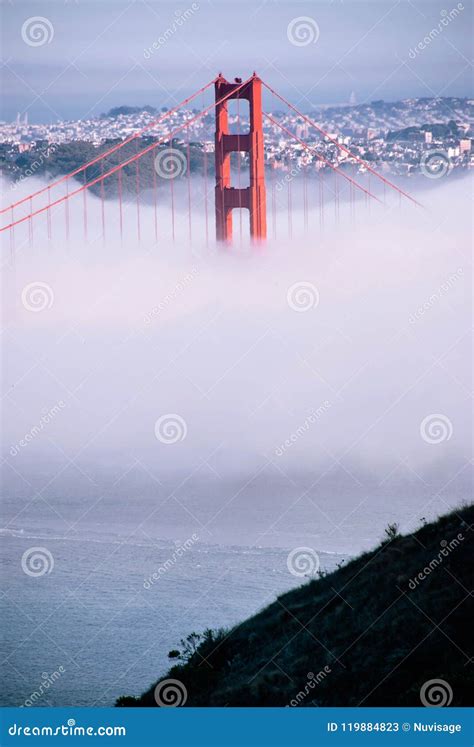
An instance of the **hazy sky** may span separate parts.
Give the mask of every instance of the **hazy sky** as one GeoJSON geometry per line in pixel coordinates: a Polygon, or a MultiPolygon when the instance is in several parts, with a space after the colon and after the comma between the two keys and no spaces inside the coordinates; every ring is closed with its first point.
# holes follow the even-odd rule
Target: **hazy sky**
{"type": "Polygon", "coordinates": [[[148,103],[159,107],[183,98],[222,71],[229,78],[251,74],[254,69],[281,92],[308,110],[312,103],[345,102],[354,91],[358,102],[382,98],[389,100],[414,96],[471,95],[472,65],[472,6],[470,2],[405,0],[375,1],[326,0],[319,2],[301,2],[206,0],[186,0],[180,3],[151,0],[47,0],[35,1],[11,0],[2,5],[3,119],[12,120],[18,111],[29,113],[30,122],[97,115],[115,105],[148,103]],[[25,42],[28,19],[37,16],[46,19],[47,43],[35,45],[25,42]],[[302,16],[312,39],[306,44],[305,29],[297,26],[291,43],[291,23],[302,16]],[[434,29],[442,29],[418,54],[409,53],[434,29]],[[188,18],[178,26],[175,20],[187,12],[188,18]],[[150,56],[144,53],[155,44],[159,47],[150,56]]]}

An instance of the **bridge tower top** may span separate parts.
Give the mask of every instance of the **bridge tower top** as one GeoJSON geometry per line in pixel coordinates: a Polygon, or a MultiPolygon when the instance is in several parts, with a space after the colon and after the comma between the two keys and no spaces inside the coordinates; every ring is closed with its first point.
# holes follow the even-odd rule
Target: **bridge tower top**
{"type": "Polygon", "coordinates": [[[264,161],[263,123],[262,114],[262,81],[255,73],[244,84],[239,77],[233,82],[227,81],[220,72],[215,82],[216,118],[215,147],[215,160],[216,182],[215,192],[216,234],[217,240],[230,241],[232,237],[232,209],[237,208],[245,208],[249,209],[250,229],[251,239],[262,240],[266,238],[266,199],[264,161]],[[227,102],[231,99],[249,100],[249,133],[229,134],[228,109],[227,102]],[[249,188],[236,188],[231,186],[231,169],[230,156],[231,152],[249,152],[250,171],[249,188]]]}

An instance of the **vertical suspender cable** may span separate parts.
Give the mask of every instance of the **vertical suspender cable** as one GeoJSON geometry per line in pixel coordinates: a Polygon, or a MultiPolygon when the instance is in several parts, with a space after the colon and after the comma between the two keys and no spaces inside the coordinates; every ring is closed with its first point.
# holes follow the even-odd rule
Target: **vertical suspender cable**
{"type": "MultiPolygon", "coordinates": [[[[14,229],[14,225],[12,225],[10,229],[10,246],[11,262],[13,265],[14,259],[15,238],[14,229]]],[[[11,224],[15,224],[14,223],[14,210],[12,205],[11,210],[11,224]]]]}
{"type": "Polygon", "coordinates": [[[320,228],[320,232],[323,233],[324,229],[324,177],[323,170],[324,169],[320,168],[318,173],[319,189],[319,206],[320,228]]]}
{"type": "Polygon", "coordinates": [[[350,217],[351,223],[353,226],[354,222],[354,194],[353,185],[354,184],[350,183],[350,217]]]}
{"type": "Polygon", "coordinates": [[[136,195],[137,217],[137,236],[139,243],[141,239],[140,212],[140,186],[139,163],[139,159],[137,158],[135,162],[136,168],[136,180],[135,178],[136,186],[136,195]]]}
{"type": "Polygon", "coordinates": [[[307,183],[306,162],[303,165],[303,204],[304,226],[304,233],[307,234],[308,228],[307,192],[307,183]]]}
{"type": "Polygon", "coordinates": [[[187,182],[188,204],[188,234],[190,245],[192,241],[192,220],[191,211],[192,207],[191,192],[191,173],[190,150],[189,125],[186,129],[187,135],[187,144],[186,148],[187,152],[186,158],[187,164],[187,182]]]}
{"type": "Polygon", "coordinates": [[[118,191],[119,213],[119,221],[120,235],[121,245],[123,242],[123,216],[122,193],[122,169],[119,169],[118,174],[118,191]]]}
{"type": "MultiPolygon", "coordinates": [[[[209,245],[209,236],[208,213],[208,154],[207,149],[208,148],[204,147],[203,159],[204,159],[203,167],[204,171],[204,199],[205,221],[205,225],[206,247],[210,246],[209,245]]],[[[205,108],[204,91],[202,94],[202,101],[201,105],[203,110],[205,108]]],[[[205,131],[203,136],[207,137],[207,131],[205,131]]]]}
{"type": "Polygon", "coordinates": [[[272,227],[273,239],[276,239],[276,198],[275,175],[275,160],[273,160],[271,167],[271,182],[272,204],[272,227]]]}
{"type": "MultiPolygon", "coordinates": [[[[101,207],[102,231],[102,236],[103,242],[105,245],[105,205],[104,182],[103,177],[100,182],[101,207]]],[[[104,171],[103,160],[101,162],[101,172],[103,176],[104,171]]]]}
{"type": "MultiPolygon", "coordinates": [[[[272,225],[273,239],[276,239],[277,232],[276,227],[276,204],[275,167],[275,154],[271,166],[271,178],[272,200],[272,225]]],[[[272,90],[272,100],[272,116],[274,116],[275,110],[275,96],[272,90]]],[[[274,125],[271,125],[272,129],[274,129],[274,125]]]]}
{"type": "Polygon", "coordinates": [[[103,178],[100,182],[101,205],[101,215],[102,231],[102,235],[103,243],[105,244],[105,205],[104,182],[103,178]]]}
{"type": "Polygon", "coordinates": [[[210,246],[209,245],[209,237],[208,214],[208,158],[207,150],[205,147],[204,152],[204,191],[205,213],[205,227],[206,243],[206,247],[210,246]]]}
{"type": "MultiPolygon", "coordinates": [[[[33,219],[34,218],[30,217],[29,222],[29,231],[30,247],[32,246],[33,242],[33,219]]],[[[29,206],[30,216],[33,211],[32,204],[32,199],[30,196],[29,202],[29,206]]]]}
{"type": "Polygon", "coordinates": [[[169,180],[170,184],[171,198],[171,210],[172,232],[172,240],[174,244],[175,238],[175,225],[174,202],[174,180],[172,176],[169,180]]]}
{"type": "MultiPolygon", "coordinates": [[[[288,207],[288,229],[289,237],[292,238],[292,202],[291,185],[291,181],[290,170],[288,173],[290,178],[288,178],[287,183],[288,207]]],[[[287,166],[289,165],[289,161],[287,161],[287,166]]]]}
{"type": "Polygon", "coordinates": [[[87,181],[86,174],[86,170],[84,170],[83,175],[84,186],[83,191],[83,219],[84,239],[87,243],[88,233],[87,210],[87,187],[85,186],[87,181]]]}
{"type": "MultiPolygon", "coordinates": [[[[69,199],[66,199],[64,205],[65,203],[65,215],[66,235],[66,241],[69,242],[69,199]]],[[[69,181],[70,180],[66,179],[66,194],[68,197],[69,191],[69,181]]]]}
{"type": "Polygon", "coordinates": [[[154,212],[154,225],[155,241],[158,242],[158,231],[157,208],[157,177],[155,165],[153,163],[153,190],[154,212]]]}
{"type": "MultiPolygon", "coordinates": [[[[51,225],[51,221],[50,208],[46,211],[47,213],[47,230],[48,240],[51,241],[52,236],[51,225]]],[[[50,192],[50,188],[48,185],[48,204],[50,207],[51,201],[50,192]]]]}
{"type": "MultiPolygon", "coordinates": [[[[357,197],[358,193],[357,193],[355,188],[353,188],[353,213],[352,218],[353,224],[355,227],[356,217],[356,205],[357,197]]],[[[354,162],[353,173],[353,177],[354,181],[357,175],[357,167],[355,163],[354,162]]]]}

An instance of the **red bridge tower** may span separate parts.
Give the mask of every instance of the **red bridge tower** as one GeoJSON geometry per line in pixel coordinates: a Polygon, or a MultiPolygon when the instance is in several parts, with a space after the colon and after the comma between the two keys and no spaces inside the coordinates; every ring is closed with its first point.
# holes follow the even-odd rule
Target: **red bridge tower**
{"type": "Polygon", "coordinates": [[[216,179],[215,195],[216,229],[217,240],[228,241],[232,238],[232,208],[245,208],[249,210],[251,238],[261,240],[266,238],[266,200],[264,166],[264,153],[262,119],[262,81],[255,73],[244,85],[239,81],[230,84],[220,73],[215,83],[215,91],[216,103],[226,96],[226,100],[216,105],[215,161],[216,179]],[[227,101],[231,99],[244,99],[249,101],[250,129],[247,134],[229,134],[227,101]],[[250,166],[250,177],[249,188],[231,188],[230,152],[249,152],[250,166]]]}

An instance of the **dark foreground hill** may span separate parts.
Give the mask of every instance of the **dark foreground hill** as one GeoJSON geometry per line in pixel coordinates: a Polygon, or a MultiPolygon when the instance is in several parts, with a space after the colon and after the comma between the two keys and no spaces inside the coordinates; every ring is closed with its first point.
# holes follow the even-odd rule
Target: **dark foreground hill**
{"type": "MultiPolygon", "coordinates": [[[[167,691],[172,702],[177,687],[179,702],[188,706],[412,706],[432,704],[459,706],[473,705],[472,573],[474,507],[463,507],[408,536],[398,536],[395,526],[387,529],[387,539],[373,551],[359,557],[336,571],[288,592],[258,614],[229,631],[207,631],[202,637],[190,636],[181,651],[170,652],[181,660],[159,682],[169,678],[180,681],[167,691]]],[[[156,683],[139,698],[123,697],[116,702],[120,706],[155,706],[166,697],[166,683],[161,687],[156,683]]]]}

